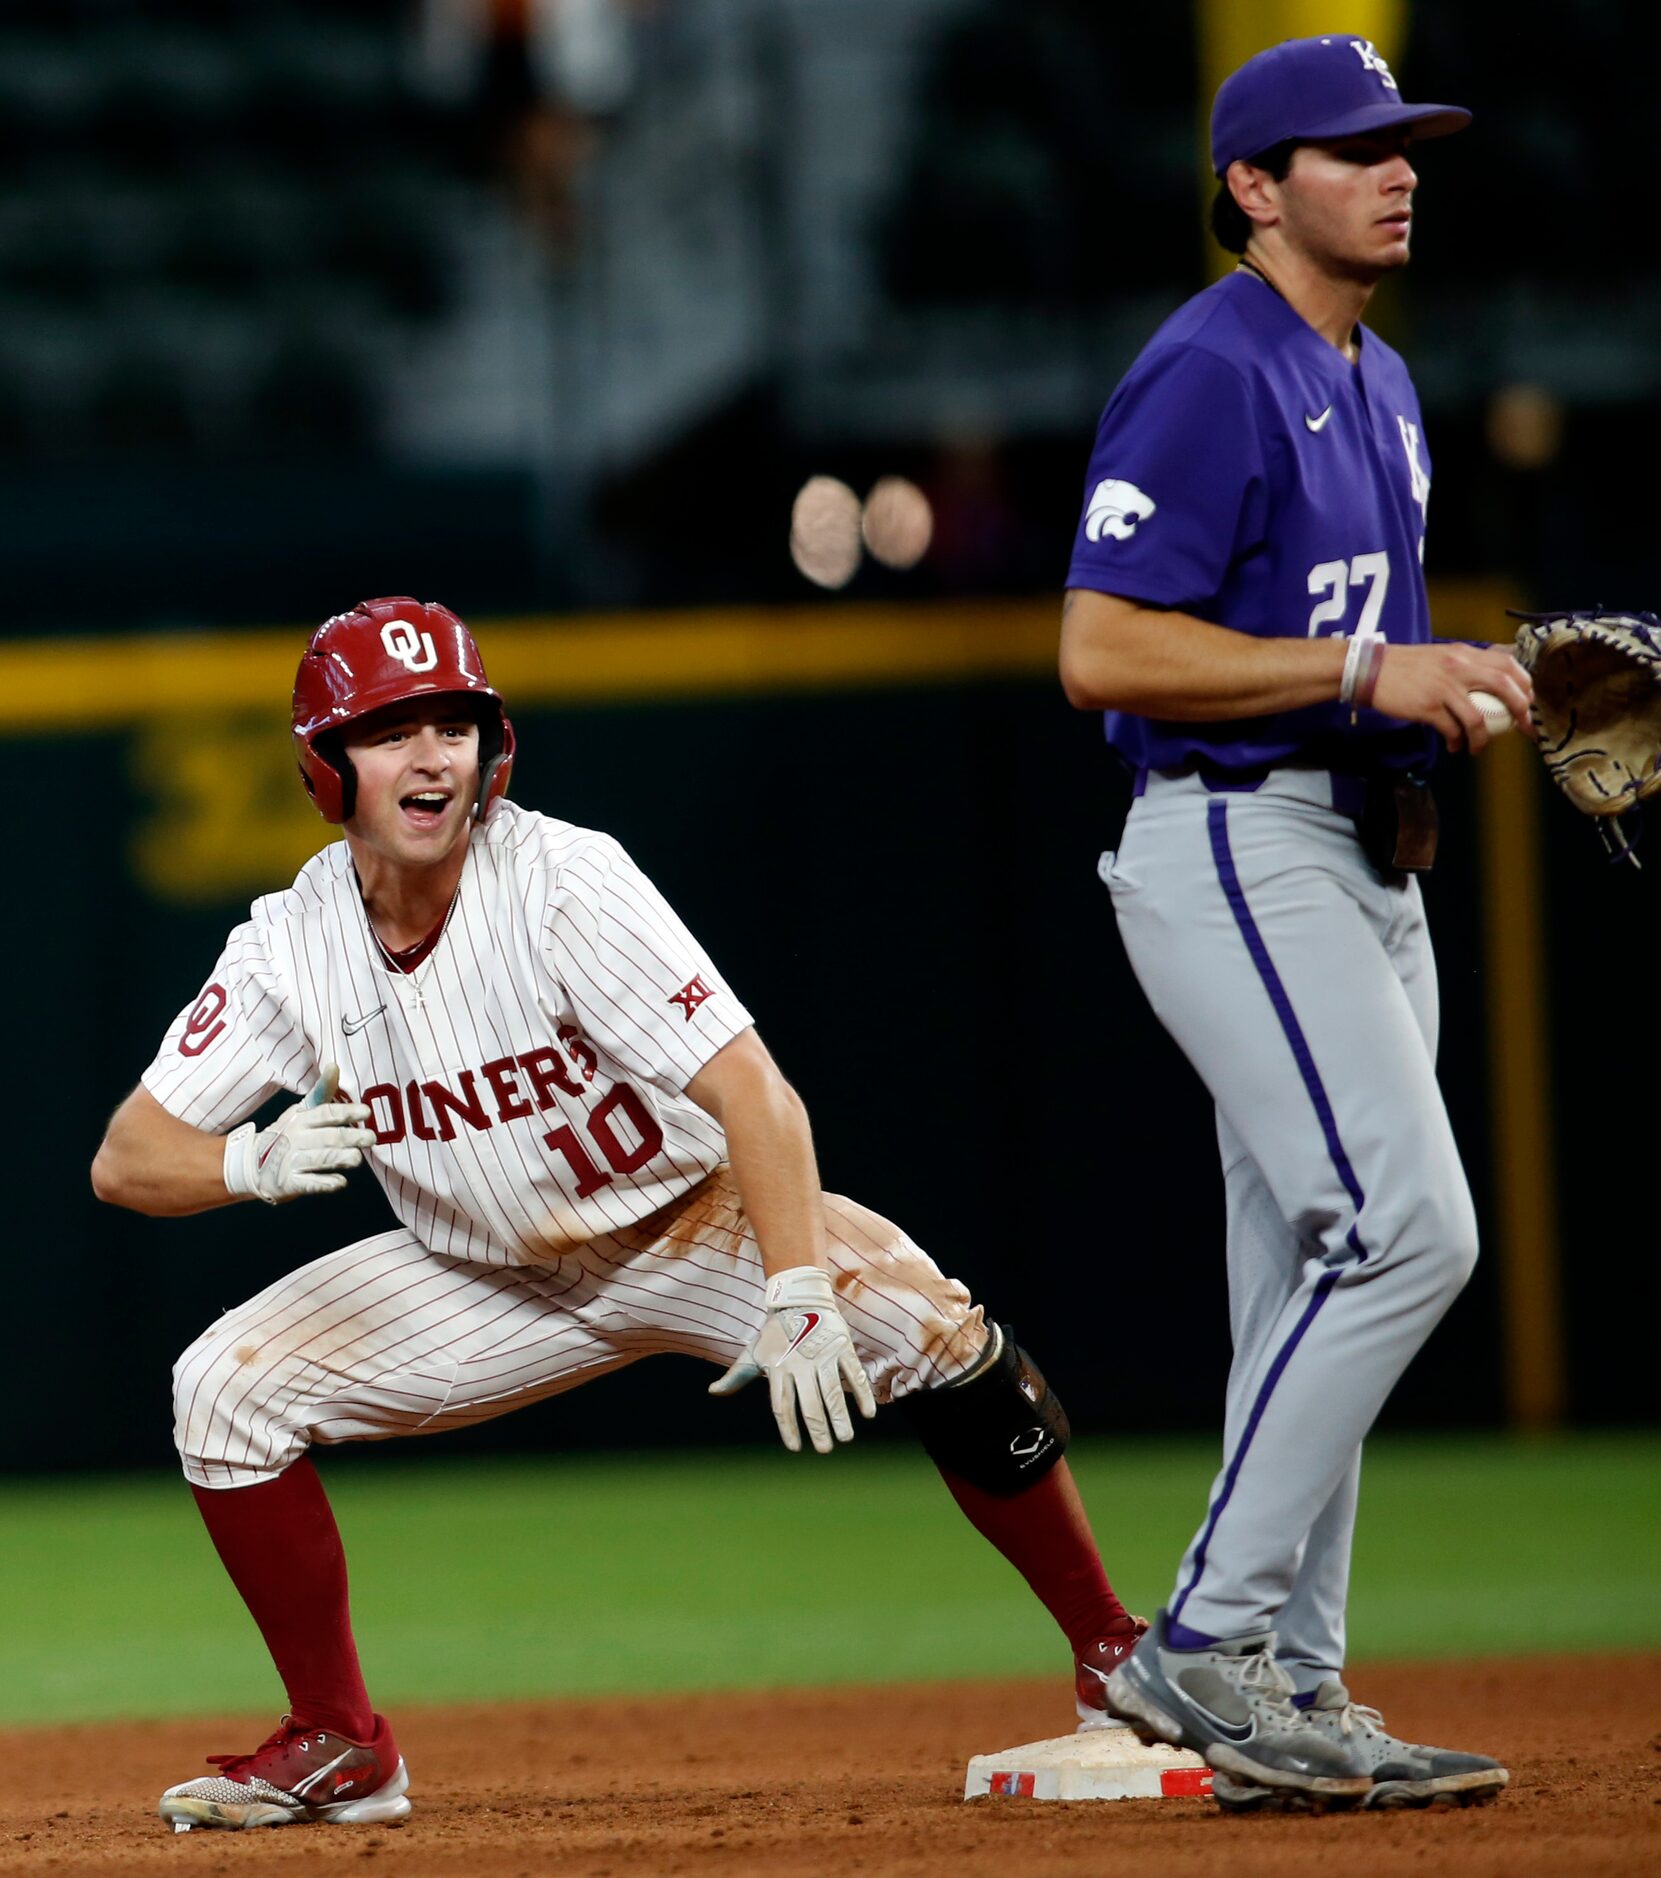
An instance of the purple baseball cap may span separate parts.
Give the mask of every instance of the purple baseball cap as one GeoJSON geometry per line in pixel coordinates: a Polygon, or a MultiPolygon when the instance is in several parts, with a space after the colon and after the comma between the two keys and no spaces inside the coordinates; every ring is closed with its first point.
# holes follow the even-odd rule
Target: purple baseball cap
{"type": "Polygon", "coordinates": [[[1397,81],[1370,41],[1349,34],[1334,34],[1285,41],[1254,56],[1225,80],[1217,92],[1210,123],[1214,172],[1221,178],[1233,160],[1250,159],[1281,141],[1326,141],[1410,124],[1419,139],[1451,134],[1468,126],[1472,114],[1463,108],[1438,104],[1409,105],[1402,100],[1397,81]]]}

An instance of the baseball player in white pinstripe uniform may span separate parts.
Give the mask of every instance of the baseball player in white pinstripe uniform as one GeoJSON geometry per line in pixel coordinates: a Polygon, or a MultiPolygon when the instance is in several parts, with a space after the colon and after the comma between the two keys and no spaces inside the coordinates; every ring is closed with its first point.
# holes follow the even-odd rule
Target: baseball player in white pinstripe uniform
{"type": "Polygon", "coordinates": [[[827,1452],[882,1401],[900,1403],[969,1519],[1019,1570],[1070,1639],[1080,1726],[1107,1725],[1101,1685],[1139,1633],[1108,1584],[1065,1460],[1066,1416],[1031,1359],[896,1227],[848,1199],[821,1193],[807,1117],[719,970],[616,841],[506,802],[515,735],[465,625],[442,607],[396,597],[367,602],[317,629],[301,661],[293,699],[296,751],[307,790],[345,837],[307,863],[291,889],[259,900],[111,1123],[92,1170],[100,1197],[154,1215],[183,1215],[253,1197],[272,1203],[337,1189],[366,1160],[391,1201],[396,1227],[316,1259],[212,1324],[175,1367],[176,1440],[203,1518],[283,1677],[291,1713],[252,1753],[211,1757],[217,1772],[168,1789],[159,1810],[176,1827],[385,1822],[409,1812],[406,1766],[364,1687],[350,1625],[344,1554],[309,1447],[454,1428],[501,1414],[657,1352],[689,1352],[721,1365],[720,1395],[765,1374],[784,1444],[827,1452]],[[246,1119],[282,1089],[302,1096],[263,1128],[246,1119]]]}

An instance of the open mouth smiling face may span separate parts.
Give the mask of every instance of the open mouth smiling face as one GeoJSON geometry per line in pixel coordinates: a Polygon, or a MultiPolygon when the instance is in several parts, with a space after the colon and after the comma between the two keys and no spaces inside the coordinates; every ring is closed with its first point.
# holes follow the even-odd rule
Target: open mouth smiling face
{"type": "Polygon", "coordinates": [[[422,850],[429,850],[432,838],[438,837],[442,846],[465,826],[478,781],[478,729],[471,711],[451,697],[422,698],[364,719],[346,745],[357,779],[357,803],[353,821],[360,836],[372,841],[379,837],[401,847],[413,838],[422,850]]]}
{"type": "Polygon", "coordinates": [[[418,829],[430,829],[440,826],[454,797],[452,792],[446,789],[425,789],[409,793],[400,798],[399,806],[405,820],[418,829]]]}

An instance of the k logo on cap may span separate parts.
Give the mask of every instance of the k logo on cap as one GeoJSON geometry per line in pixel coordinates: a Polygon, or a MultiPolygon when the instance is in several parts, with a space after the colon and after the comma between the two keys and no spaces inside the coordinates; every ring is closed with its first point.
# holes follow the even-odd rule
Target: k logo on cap
{"type": "Polygon", "coordinates": [[[1348,43],[1359,56],[1364,67],[1377,74],[1381,82],[1387,89],[1399,92],[1399,87],[1386,60],[1376,50],[1371,41],[1355,39],[1348,43]]]}
{"type": "Polygon", "coordinates": [[[1213,168],[1220,178],[1235,160],[1251,160],[1281,143],[1329,141],[1407,127],[1415,140],[1445,135],[1467,127],[1471,114],[1463,108],[1438,104],[1410,105],[1401,99],[1399,86],[1387,62],[1369,40],[1329,35],[1286,41],[1255,55],[1227,78],[1216,93],[1211,122],[1213,168]]]}

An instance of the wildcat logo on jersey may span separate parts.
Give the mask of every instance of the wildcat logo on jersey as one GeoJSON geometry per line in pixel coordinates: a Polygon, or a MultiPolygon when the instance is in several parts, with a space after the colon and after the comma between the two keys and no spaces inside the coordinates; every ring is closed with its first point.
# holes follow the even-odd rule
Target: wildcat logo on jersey
{"type": "Polygon", "coordinates": [[[1100,482],[1091,496],[1086,515],[1085,532],[1089,541],[1098,542],[1106,535],[1123,540],[1132,537],[1139,522],[1151,516],[1157,510],[1154,501],[1132,483],[1121,479],[1109,478],[1100,482]]]}
{"type": "Polygon", "coordinates": [[[400,662],[413,673],[431,670],[437,664],[437,655],[431,634],[417,631],[411,623],[401,620],[386,622],[381,629],[382,642],[388,656],[400,662]]]}
{"type": "Polygon", "coordinates": [[[1376,50],[1371,41],[1355,39],[1348,43],[1360,58],[1364,67],[1378,75],[1383,86],[1393,91],[1399,91],[1398,83],[1391,72],[1388,63],[1376,50]]]}

